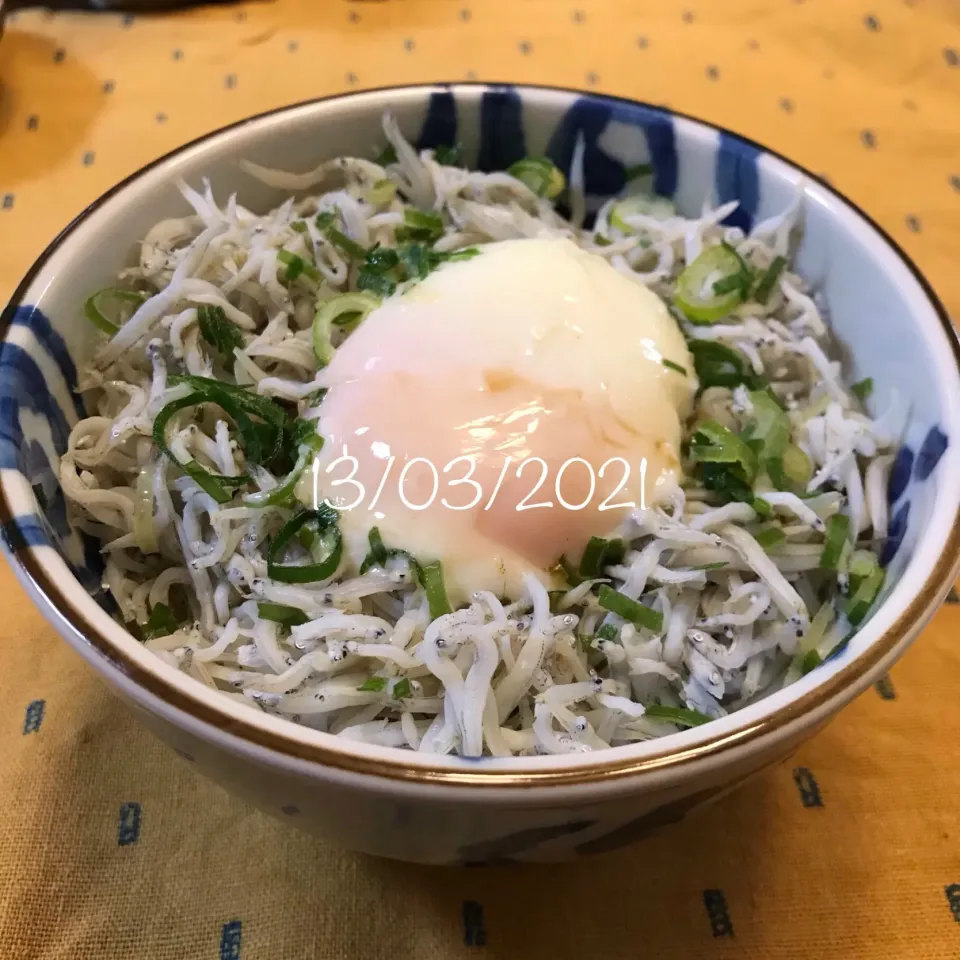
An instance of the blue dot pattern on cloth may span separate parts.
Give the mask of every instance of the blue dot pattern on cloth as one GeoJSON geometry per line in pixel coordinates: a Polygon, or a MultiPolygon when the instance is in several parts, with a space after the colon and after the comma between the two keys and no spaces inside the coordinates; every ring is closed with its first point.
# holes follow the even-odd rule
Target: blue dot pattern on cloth
{"type": "Polygon", "coordinates": [[[241,960],[242,923],[238,918],[223,924],[221,934],[219,960],[241,960]]]}
{"type": "Polygon", "coordinates": [[[39,731],[43,721],[45,709],[45,700],[39,699],[29,703],[26,708],[23,729],[23,735],[34,733],[39,731]]]}
{"type": "Polygon", "coordinates": [[[734,934],[733,926],[724,892],[719,889],[708,889],[703,891],[702,899],[706,910],[712,934],[715,938],[732,938],[734,934]]]}
{"type": "Polygon", "coordinates": [[[468,900],[463,903],[464,944],[469,947],[485,947],[487,942],[483,907],[478,901],[468,900]]]}
{"type": "Polygon", "coordinates": [[[119,814],[118,833],[118,846],[127,846],[135,844],[140,837],[141,823],[141,805],[136,802],[128,802],[121,805],[119,814]]]}
{"type": "Polygon", "coordinates": [[[807,808],[820,807],[824,806],[818,783],[810,770],[805,767],[798,767],[793,770],[793,778],[798,789],[802,805],[807,808]]]}

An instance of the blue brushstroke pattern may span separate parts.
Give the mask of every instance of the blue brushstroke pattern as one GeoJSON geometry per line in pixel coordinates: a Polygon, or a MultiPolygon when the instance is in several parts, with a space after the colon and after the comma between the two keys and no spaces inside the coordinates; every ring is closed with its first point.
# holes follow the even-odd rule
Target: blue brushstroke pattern
{"type": "Polygon", "coordinates": [[[25,735],[38,732],[43,722],[45,710],[45,702],[42,698],[29,703],[26,708],[23,729],[23,734],[25,735]]]}
{"type": "Polygon", "coordinates": [[[569,108],[551,137],[547,150],[548,157],[569,177],[573,153],[579,135],[583,136],[585,146],[584,163],[584,187],[587,195],[609,197],[618,194],[626,184],[626,168],[622,162],[604,152],[597,143],[610,122],[615,121],[641,128],[644,132],[654,170],[654,189],[657,194],[670,197],[676,192],[678,177],[678,158],[673,123],[668,115],[644,106],[616,103],[583,96],[569,108]]]}
{"type": "Polygon", "coordinates": [[[118,846],[126,846],[135,844],[139,839],[141,827],[141,805],[136,802],[128,802],[121,805],[119,816],[118,835],[118,846]]]}
{"type": "Polygon", "coordinates": [[[758,160],[761,153],[756,148],[737,137],[721,132],[716,162],[715,177],[715,187],[718,203],[722,204],[735,200],[739,202],[739,207],[724,220],[725,224],[738,227],[749,233],[759,207],[759,179],[758,160]]]}
{"type": "Polygon", "coordinates": [[[491,88],[483,94],[481,101],[480,130],[480,144],[477,167],[484,172],[505,171],[510,165],[526,156],[525,135],[523,125],[523,105],[520,95],[511,87],[491,88]]]}
{"type": "Polygon", "coordinates": [[[219,960],[241,960],[242,927],[241,921],[235,919],[223,924],[220,943],[219,960]]]}
{"type": "Polygon", "coordinates": [[[431,93],[427,111],[416,146],[418,150],[434,149],[440,146],[453,146],[457,141],[457,132],[458,128],[456,102],[453,93],[448,90],[431,93]]]}
{"type": "Polygon", "coordinates": [[[948,439],[946,435],[936,424],[930,429],[921,446],[915,461],[913,472],[914,477],[921,481],[927,480],[935,468],[948,446],[948,439]]]}
{"type": "Polygon", "coordinates": [[[888,502],[892,505],[898,501],[905,491],[910,479],[914,461],[914,455],[912,450],[909,446],[903,445],[898,452],[892,467],[888,483],[888,502]]]}
{"type": "Polygon", "coordinates": [[[63,338],[53,327],[50,321],[40,309],[31,305],[25,305],[17,308],[12,322],[12,326],[24,326],[31,331],[39,343],[55,361],[70,392],[76,415],[82,418],[85,414],[81,400],[77,391],[77,371],[63,338]]]}
{"type": "Polygon", "coordinates": [[[881,566],[887,566],[897,553],[906,534],[911,504],[907,500],[894,515],[890,523],[888,535],[881,554],[880,560],[881,566]]]}

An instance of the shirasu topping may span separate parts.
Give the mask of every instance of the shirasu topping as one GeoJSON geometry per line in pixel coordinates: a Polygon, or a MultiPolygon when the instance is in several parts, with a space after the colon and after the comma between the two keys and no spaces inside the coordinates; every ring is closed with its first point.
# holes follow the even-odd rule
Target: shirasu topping
{"type": "Polygon", "coordinates": [[[848,387],[834,359],[821,304],[788,265],[802,204],[744,232],[722,224],[736,204],[707,208],[696,220],[680,217],[669,202],[640,192],[604,203],[591,229],[583,229],[582,143],[575,154],[565,220],[553,205],[565,182],[551,162],[533,157],[506,172],[480,173],[459,168],[451,149],[414,151],[388,114],[383,125],[389,147],[380,161],[339,157],[301,175],[244,165],[260,181],[299,194],[261,217],[230,198],[222,208],[210,188],[179,187],[195,213],[156,224],[141,243],[139,263],[87,302],[85,313],[106,336],[81,384],[93,414],[74,427],[59,472],[78,527],[103,541],[106,586],[149,649],[200,682],[253,707],[343,737],[428,752],[499,756],[581,752],[657,737],[728,713],[789,683],[820,663],[864,619],[884,583],[876,555],[888,531],[887,480],[906,415],[896,401],[876,420],[863,411],[868,382],[848,387]],[[667,302],[688,339],[700,384],[697,408],[686,430],[685,483],[665,508],[633,511],[617,540],[591,542],[582,558],[567,558],[556,568],[568,585],[553,592],[529,574],[524,599],[507,604],[481,591],[462,609],[450,610],[439,566],[382,541],[374,527],[363,572],[349,570],[341,556],[336,512],[298,508],[292,488],[321,441],[315,429],[324,381],[317,373],[370,308],[450,260],[470,257],[491,240],[567,236],[667,302]]]}

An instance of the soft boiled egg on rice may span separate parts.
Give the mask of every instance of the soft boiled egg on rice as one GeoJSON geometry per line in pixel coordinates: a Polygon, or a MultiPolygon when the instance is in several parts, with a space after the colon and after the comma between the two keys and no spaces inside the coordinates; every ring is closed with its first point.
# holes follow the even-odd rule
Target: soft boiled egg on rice
{"type": "Polygon", "coordinates": [[[682,419],[690,413],[695,387],[691,361],[683,335],[658,296],[566,239],[523,239],[486,244],[474,258],[448,264],[371,312],[338,350],[322,376],[328,390],[320,409],[319,431],[326,441],[311,471],[306,472],[297,494],[309,507],[324,499],[339,508],[346,560],[356,570],[367,553],[369,529],[376,525],[386,546],[405,550],[423,562],[441,560],[449,599],[462,603],[480,589],[513,599],[522,595],[523,573],[533,572],[546,583],[560,555],[578,559],[591,536],[612,536],[631,512],[620,504],[650,505],[663,500],[678,483],[682,419]]]}

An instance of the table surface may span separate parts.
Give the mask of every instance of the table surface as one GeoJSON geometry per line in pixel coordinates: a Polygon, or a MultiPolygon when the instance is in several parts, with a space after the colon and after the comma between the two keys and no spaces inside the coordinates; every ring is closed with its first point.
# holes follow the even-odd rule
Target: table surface
{"type": "MultiPolygon", "coordinates": [[[[226,795],[149,736],[42,620],[5,567],[0,572],[0,641],[6,654],[0,680],[0,958],[144,958],[245,960],[454,958],[481,955],[504,958],[956,958],[960,954],[960,713],[956,692],[960,607],[946,605],[900,665],[790,761],[700,814],[626,851],[569,867],[451,870],[409,867],[344,853],[293,831],[226,795]]],[[[638,97],[702,116],[764,142],[823,175],[875,217],[921,265],[950,310],[960,314],[960,3],[946,0],[281,0],[153,18],[23,12],[9,18],[0,46],[0,296],[6,296],[47,242],[93,198],[152,158],[211,129],[274,106],[347,89],[442,79],[538,81],[638,97]]]]}

